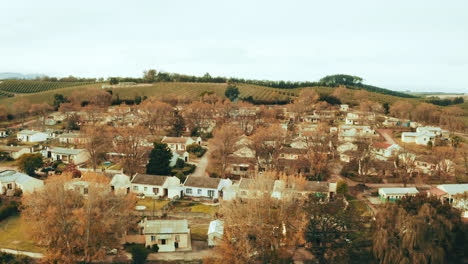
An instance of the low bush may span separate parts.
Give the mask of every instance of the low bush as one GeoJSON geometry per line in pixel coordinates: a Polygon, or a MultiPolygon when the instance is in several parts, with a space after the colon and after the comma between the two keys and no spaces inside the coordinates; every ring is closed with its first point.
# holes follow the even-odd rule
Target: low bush
{"type": "Polygon", "coordinates": [[[9,217],[18,213],[19,212],[18,208],[18,204],[15,202],[13,201],[8,204],[6,204],[0,207],[0,221],[1,221],[9,217]]]}
{"type": "Polygon", "coordinates": [[[193,154],[198,157],[201,157],[206,153],[207,149],[203,147],[196,143],[192,143],[194,144],[188,145],[186,151],[192,154],[193,154]]]}

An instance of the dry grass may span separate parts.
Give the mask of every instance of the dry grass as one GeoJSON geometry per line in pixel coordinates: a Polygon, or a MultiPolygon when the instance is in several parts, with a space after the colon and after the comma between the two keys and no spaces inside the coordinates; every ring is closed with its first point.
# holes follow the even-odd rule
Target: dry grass
{"type": "Polygon", "coordinates": [[[11,216],[5,220],[0,223],[0,248],[6,248],[31,252],[36,252],[40,253],[44,252],[44,248],[39,247],[34,244],[32,240],[28,237],[26,229],[27,224],[22,221],[20,216],[11,216]]]}

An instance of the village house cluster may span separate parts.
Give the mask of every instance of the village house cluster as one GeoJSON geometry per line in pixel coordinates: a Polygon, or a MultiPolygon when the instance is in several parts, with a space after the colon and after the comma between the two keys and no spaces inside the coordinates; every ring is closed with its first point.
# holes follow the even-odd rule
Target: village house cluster
{"type": "MultiPolygon", "coordinates": [[[[193,229],[189,211],[166,217],[170,206],[177,206],[177,200],[214,208],[220,204],[241,199],[256,199],[257,195],[267,192],[271,198],[280,200],[289,194],[300,199],[312,195],[327,201],[339,195],[338,181],[346,176],[352,181],[362,180],[379,184],[378,195],[380,202],[390,202],[420,193],[436,196],[464,212],[464,217],[468,217],[466,198],[458,197],[468,191],[468,184],[440,184],[429,187],[393,187],[391,183],[416,184],[415,177],[433,177],[454,182],[457,164],[448,157],[419,154],[417,147],[428,148],[448,145],[452,140],[450,131],[376,113],[356,110],[351,105],[343,104],[322,109],[306,110],[293,110],[287,106],[278,105],[270,106],[232,105],[209,108],[210,102],[196,107],[182,103],[168,108],[185,120],[175,135],[169,135],[166,131],[173,129],[174,117],[167,123],[165,117],[176,114],[162,111],[151,117],[153,105],[109,107],[106,111],[87,112],[80,110],[53,113],[42,120],[45,126],[19,130],[15,129],[1,130],[0,135],[3,139],[0,151],[5,159],[17,160],[26,154],[40,154],[45,162],[45,166],[36,169],[37,175],[29,175],[13,170],[0,171],[0,194],[11,196],[19,189],[24,193],[31,193],[41,188],[48,175],[64,172],[66,167],[79,174],[69,187],[86,196],[89,184],[78,176],[93,170],[106,176],[108,191],[123,195],[134,193],[139,200],[135,210],[141,216],[136,233],[126,236],[127,242],[137,242],[149,247],[157,245],[160,252],[192,251],[193,229]],[[144,172],[155,146],[162,143],[170,154],[169,171],[163,175],[155,175],[144,172]],[[301,186],[279,178],[267,182],[261,187],[252,182],[252,176],[260,177],[272,171],[285,175],[304,176],[306,180],[301,186]],[[149,129],[127,134],[96,131],[101,137],[87,133],[86,127],[105,127],[116,130],[141,126],[149,129]],[[80,130],[60,129],[60,125],[68,121],[73,115],[80,130]],[[408,175],[408,182],[401,181],[394,175],[395,171],[408,175]],[[227,125],[226,138],[220,138],[218,129],[227,125]],[[164,210],[156,207],[156,203],[161,203],[164,210]],[[139,152],[128,152],[129,146],[139,152]],[[235,140],[230,143],[230,131],[235,140]],[[101,150],[95,149],[98,144],[103,145],[101,150]],[[155,210],[167,212],[164,216],[155,210]]],[[[217,246],[223,237],[224,222],[214,214],[205,219],[207,246],[217,246]]]]}

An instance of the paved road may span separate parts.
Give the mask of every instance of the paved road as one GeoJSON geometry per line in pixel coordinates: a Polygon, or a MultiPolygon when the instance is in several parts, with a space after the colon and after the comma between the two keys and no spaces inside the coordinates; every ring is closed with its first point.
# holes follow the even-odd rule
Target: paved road
{"type": "Polygon", "coordinates": [[[207,167],[209,162],[209,157],[211,154],[212,146],[211,148],[210,143],[208,140],[208,150],[202,157],[199,161],[197,165],[197,167],[192,175],[192,176],[197,177],[208,177],[208,175],[206,172],[207,167]]]}

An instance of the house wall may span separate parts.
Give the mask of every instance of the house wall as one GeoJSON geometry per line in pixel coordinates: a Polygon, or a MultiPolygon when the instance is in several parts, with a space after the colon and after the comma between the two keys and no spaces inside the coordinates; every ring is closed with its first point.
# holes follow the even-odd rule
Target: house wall
{"type": "Polygon", "coordinates": [[[10,158],[17,159],[22,155],[27,153],[31,153],[30,149],[26,148],[24,148],[17,152],[11,152],[10,156],[12,157],[10,158]]]}
{"type": "Polygon", "coordinates": [[[219,244],[222,240],[223,239],[223,235],[219,233],[215,232],[208,234],[208,246],[215,246],[219,245],[219,244]]]}
{"type": "Polygon", "coordinates": [[[48,135],[44,133],[37,133],[29,136],[25,135],[20,135],[22,134],[17,135],[17,139],[20,141],[27,142],[38,142],[45,141],[48,139],[48,135]]]}
{"type": "Polygon", "coordinates": [[[34,179],[32,179],[28,181],[23,183],[17,183],[17,187],[21,189],[23,192],[24,193],[31,193],[42,188],[44,184],[42,180],[34,179]]]}
{"type": "Polygon", "coordinates": [[[138,194],[144,194],[145,196],[154,197],[160,197],[164,195],[164,191],[162,186],[148,185],[140,184],[136,184],[132,183],[131,186],[131,192],[138,194]],[[153,188],[155,188],[159,191],[156,194],[153,192],[153,188]],[[134,188],[137,187],[137,189],[134,188]],[[145,189],[146,187],[146,191],[145,189]]]}
{"type": "Polygon", "coordinates": [[[211,197],[208,195],[208,191],[213,191],[214,193],[214,195],[210,198],[214,199],[218,199],[219,197],[219,193],[217,189],[206,188],[192,187],[188,186],[184,186],[183,191],[184,191],[184,195],[190,197],[211,197]],[[192,192],[187,193],[188,188],[192,192]]]}
{"type": "Polygon", "coordinates": [[[6,194],[6,191],[9,190],[13,190],[17,188],[16,183],[14,182],[0,182],[0,194],[2,195],[6,194]],[[8,188],[8,186],[9,184],[11,188],[8,188]]]}
{"type": "Polygon", "coordinates": [[[151,246],[155,244],[157,244],[159,248],[159,252],[174,252],[175,248],[176,236],[178,236],[178,249],[191,249],[190,229],[188,233],[166,234],[161,234],[159,235],[165,236],[169,236],[171,237],[166,239],[166,243],[165,245],[161,244],[161,242],[158,238],[158,234],[146,234],[145,237],[145,245],[147,246],[151,246]],[[152,240],[152,235],[155,239],[156,240],[152,240]]]}

